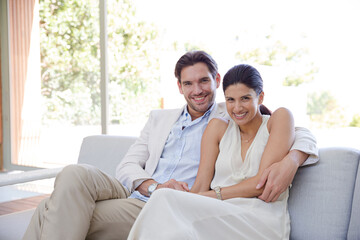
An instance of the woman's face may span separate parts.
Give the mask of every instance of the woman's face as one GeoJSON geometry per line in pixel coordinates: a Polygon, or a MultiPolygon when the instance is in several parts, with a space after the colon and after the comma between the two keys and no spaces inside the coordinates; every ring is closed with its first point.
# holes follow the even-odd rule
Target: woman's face
{"type": "Polygon", "coordinates": [[[259,109],[259,107],[263,100],[263,96],[264,96],[263,92],[257,96],[256,92],[252,89],[241,83],[228,86],[224,93],[225,95],[226,105],[228,113],[230,116],[239,126],[248,124],[257,114],[261,115],[259,109]]]}

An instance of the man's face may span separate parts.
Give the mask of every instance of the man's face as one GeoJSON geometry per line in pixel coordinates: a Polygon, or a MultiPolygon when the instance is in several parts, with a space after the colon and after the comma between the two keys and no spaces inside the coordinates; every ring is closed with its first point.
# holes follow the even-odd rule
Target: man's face
{"type": "Polygon", "coordinates": [[[216,90],[220,84],[220,75],[218,74],[216,75],[216,79],[213,78],[206,64],[200,62],[188,67],[183,68],[181,72],[181,83],[178,82],[178,85],[180,93],[183,94],[188,105],[188,111],[191,116],[193,120],[201,116],[211,107],[215,100],[216,90]]]}

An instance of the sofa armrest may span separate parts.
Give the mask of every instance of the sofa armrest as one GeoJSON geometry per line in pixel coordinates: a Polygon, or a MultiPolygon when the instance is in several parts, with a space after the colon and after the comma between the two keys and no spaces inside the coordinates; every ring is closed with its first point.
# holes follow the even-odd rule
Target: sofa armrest
{"type": "Polygon", "coordinates": [[[292,187],[290,190],[289,205],[289,210],[291,221],[291,228],[290,239],[315,239],[320,240],[335,239],[360,239],[355,237],[351,238],[347,235],[348,231],[352,230],[353,236],[360,236],[360,232],[358,226],[359,212],[359,205],[357,201],[354,205],[355,196],[359,196],[358,191],[360,188],[356,188],[356,183],[360,176],[360,151],[356,149],[341,147],[330,147],[328,148],[320,148],[319,153],[320,159],[318,163],[300,168],[295,176],[292,187]],[[350,228],[353,221],[356,228],[350,228]]]}
{"type": "Polygon", "coordinates": [[[46,169],[33,170],[24,172],[9,174],[1,174],[0,177],[0,187],[8,185],[17,184],[32,181],[44,179],[49,178],[54,178],[62,169],[62,167],[58,168],[46,169]]]}
{"type": "MultiPolygon", "coordinates": [[[[115,176],[115,170],[117,166],[126,153],[128,149],[135,141],[137,137],[125,136],[97,135],[84,137],[81,147],[78,159],[78,164],[89,164],[97,167],[101,170],[110,175],[115,176]]],[[[55,177],[64,167],[58,168],[33,170],[24,172],[9,174],[0,174],[0,187],[8,185],[21,183],[55,177]]]]}

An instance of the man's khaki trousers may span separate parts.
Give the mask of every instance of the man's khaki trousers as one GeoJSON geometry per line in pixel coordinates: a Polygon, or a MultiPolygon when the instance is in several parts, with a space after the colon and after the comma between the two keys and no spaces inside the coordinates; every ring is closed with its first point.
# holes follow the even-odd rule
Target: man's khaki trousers
{"type": "Polygon", "coordinates": [[[76,240],[85,239],[126,239],[130,229],[145,203],[137,199],[127,198],[129,193],[118,180],[89,165],[71,165],[66,167],[60,172],[56,178],[53,192],[50,197],[42,201],[37,208],[32,218],[28,228],[23,239],[33,240],[38,239],[46,240],[51,239],[68,240],[72,239],[76,240]]]}

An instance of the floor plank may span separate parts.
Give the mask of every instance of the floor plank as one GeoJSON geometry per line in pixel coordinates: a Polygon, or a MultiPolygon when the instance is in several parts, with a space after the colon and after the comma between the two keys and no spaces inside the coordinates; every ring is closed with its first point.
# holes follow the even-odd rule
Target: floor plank
{"type": "Polygon", "coordinates": [[[38,196],[21,199],[7,202],[0,203],[0,215],[3,215],[12,213],[20,211],[28,210],[29,209],[36,208],[39,203],[45,198],[50,196],[50,194],[43,194],[45,195],[40,195],[38,196]]]}

